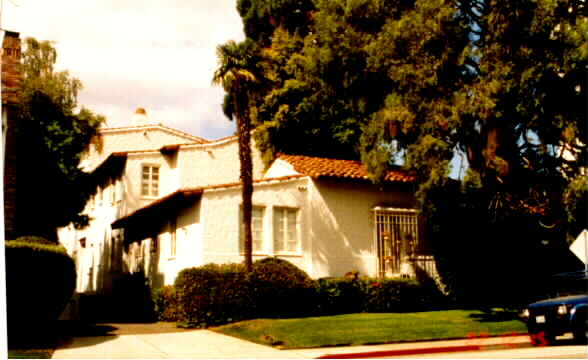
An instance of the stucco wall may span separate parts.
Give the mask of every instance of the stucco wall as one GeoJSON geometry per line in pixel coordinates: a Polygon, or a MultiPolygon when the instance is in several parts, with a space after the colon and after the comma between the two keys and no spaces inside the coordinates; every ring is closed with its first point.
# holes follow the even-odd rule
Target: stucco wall
{"type": "MultiPolygon", "coordinates": [[[[226,140],[204,145],[199,145],[182,147],[178,154],[179,183],[181,187],[201,187],[209,185],[232,183],[238,182],[240,174],[240,166],[238,148],[238,142],[236,138],[231,138],[226,140]]],[[[263,176],[264,166],[259,152],[252,144],[252,150],[253,172],[254,179],[259,179],[263,176]]]]}
{"type": "Polygon", "coordinates": [[[114,221],[116,212],[116,204],[111,204],[109,200],[95,205],[91,213],[92,219],[89,225],[83,229],[76,229],[71,225],[58,230],[59,241],[65,247],[76,263],[77,275],[76,292],[108,292],[112,289],[112,275],[123,270],[120,258],[122,250],[117,231],[112,230],[110,224],[114,221]],[[85,239],[85,247],[82,243],[81,239],[85,239]]]}
{"type": "Polygon", "coordinates": [[[358,270],[361,275],[377,276],[377,259],[374,236],[374,219],[371,210],[378,205],[382,205],[412,208],[414,204],[414,199],[411,192],[392,187],[382,191],[375,186],[367,183],[357,183],[322,180],[315,180],[310,188],[312,205],[310,218],[312,222],[312,231],[311,235],[312,245],[313,277],[342,276],[349,271],[358,270]]]}
{"type": "MultiPolygon", "coordinates": [[[[203,226],[203,238],[204,242],[203,255],[205,263],[214,262],[218,263],[241,262],[245,259],[239,252],[239,236],[240,232],[239,211],[241,203],[241,192],[240,188],[205,191],[202,197],[201,219],[203,226]]],[[[278,257],[283,258],[291,262],[310,273],[312,269],[310,259],[307,252],[309,248],[309,239],[304,235],[309,233],[308,208],[307,177],[283,182],[256,185],[253,196],[253,206],[264,206],[264,236],[265,248],[263,252],[254,253],[254,260],[269,256],[277,255],[273,248],[273,208],[279,206],[299,209],[297,221],[298,232],[301,243],[301,251],[293,255],[278,255],[278,257]]]]}
{"type": "Polygon", "coordinates": [[[158,152],[152,153],[129,154],[127,159],[123,177],[124,191],[124,200],[126,204],[127,213],[135,210],[150,203],[155,199],[170,194],[178,189],[177,185],[175,167],[175,160],[173,155],[169,156],[165,156],[158,152]],[[141,195],[142,169],[143,165],[153,165],[159,167],[159,195],[156,197],[146,197],[141,195]]]}
{"type": "Polygon", "coordinates": [[[173,214],[170,218],[161,219],[163,223],[159,228],[157,232],[157,245],[154,244],[154,238],[149,238],[142,241],[146,250],[143,264],[143,270],[149,281],[152,289],[156,289],[166,285],[172,285],[178,273],[184,269],[202,264],[202,249],[200,215],[200,206],[197,201],[193,205],[182,209],[177,214],[173,214]],[[176,252],[175,257],[171,251],[172,237],[168,221],[176,221],[176,252]]]}
{"type": "Polygon", "coordinates": [[[98,165],[104,160],[113,152],[123,152],[149,150],[156,150],[165,145],[190,143],[194,141],[192,138],[164,130],[160,128],[151,126],[138,127],[119,129],[106,129],[102,130],[102,148],[99,152],[94,144],[91,146],[86,158],[90,163],[91,169],[98,165]]]}

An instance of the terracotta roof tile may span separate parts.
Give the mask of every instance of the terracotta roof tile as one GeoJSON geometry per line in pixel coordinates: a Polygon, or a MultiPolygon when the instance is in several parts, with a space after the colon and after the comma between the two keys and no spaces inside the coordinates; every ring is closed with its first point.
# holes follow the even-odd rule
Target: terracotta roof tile
{"type": "MultiPolygon", "coordinates": [[[[368,180],[368,172],[366,166],[359,161],[334,159],[294,155],[282,155],[278,155],[278,159],[285,161],[292,165],[296,171],[304,175],[315,177],[326,177],[348,179],[368,180]]],[[[414,177],[402,171],[396,170],[389,171],[385,178],[385,182],[414,182],[414,177]]]]}

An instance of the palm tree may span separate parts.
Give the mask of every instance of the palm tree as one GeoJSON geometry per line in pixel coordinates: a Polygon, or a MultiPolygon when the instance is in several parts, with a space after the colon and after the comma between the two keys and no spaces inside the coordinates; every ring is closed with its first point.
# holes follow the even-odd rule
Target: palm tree
{"type": "Polygon", "coordinates": [[[237,123],[237,131],[239,143],[240,177],[242,184],[242,200],[244,236],[244,245],[245,265],[248,272],[252,270],[252,231],[251,227],[253,183],[251,150],[250,146],[251,136],[251,121],[249,113],[250,90],[257,81],[255,74],[255,67],[252,44],[248,42],[237,43],[231,40],[224,44],[218,46],[216,50],[219,66],[213,76],[212,83],[223,87],[226,92],[224,108],[226,115],[230,118],[236,117],[237,123]]]}

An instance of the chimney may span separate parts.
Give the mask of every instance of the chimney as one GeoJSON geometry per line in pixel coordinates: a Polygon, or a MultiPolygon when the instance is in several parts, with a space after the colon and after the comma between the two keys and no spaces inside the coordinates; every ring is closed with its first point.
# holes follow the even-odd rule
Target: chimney
{"type": "Polygon", "coordinates": [[[132,125],[134,126],[138,126],[147,125],[148,123],[148,119],[147,114],[145,109],[141,107],[137,108],[132,118],[132,125]]]}
{"type": "Polygon", "coordinates": [[[16,160],[17,156],[16,129],[17,109],[20,99],[20,88],[22,79],[21,74],[21,41],[19,37],[19,33],[8,31],[0,31],[2,38],[1,66],[2,136],[3,155],[2,162],[2,166],[4,186],[4,236],[6,240],[15,239],[17,234],[16,224],[17,182],[16,160]]]}

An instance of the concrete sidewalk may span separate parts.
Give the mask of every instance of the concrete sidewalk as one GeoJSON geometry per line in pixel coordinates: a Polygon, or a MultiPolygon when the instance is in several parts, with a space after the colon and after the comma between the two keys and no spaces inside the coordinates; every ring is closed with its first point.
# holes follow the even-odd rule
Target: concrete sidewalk
{"type": "Polygon", "coordinates": [[[133,334],[77,337],[62,345],[53,354],[54,359],[89,359],[93,358],[126,359],[140,358],[155,359],[178,358],[204,358],[208,359],[223,358],[270,358],[274,359],[351,358],[390,357],[425,354],[444,353],[455,351],[484,350],[503,348],[531,346],[529,336],[516,336],[455,340],[359,346],[288,350],[281,350],[253,343],[206,330],[193,330],[183,332],[152,334],[133,334]]]}

